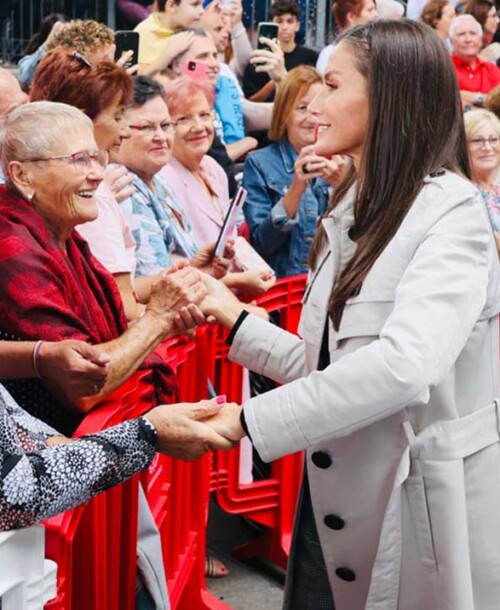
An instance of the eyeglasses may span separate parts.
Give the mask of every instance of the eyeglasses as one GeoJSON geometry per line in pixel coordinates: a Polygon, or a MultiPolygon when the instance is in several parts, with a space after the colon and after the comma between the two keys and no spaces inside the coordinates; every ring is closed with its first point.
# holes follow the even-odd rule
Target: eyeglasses
{"type": "Polygon", "coordinates": [[[129,124],[129,128],[133,129],[146,136],[151,136],[155,134],[159,127],[163,133],[166,133],[175,127],[176,123],[175,121],[164,121],[161,123],[149,123],[141,125],[137,125],[129,124]]]}
{"type": "Polygon", "coordinates": [[[497,148],[500,144],[500,138],[496,136],[492,136],[488,138],[478,137],[469,139],[468,142],[471,149],[482,149],[487,143],[492,148],[497,148]]]}
{"type": "Polygon", "coordinates": [[[95,162],[102,168],[107,167],[109,155],[107,150],[101,150],[94,152],[80,152],[68,155],[53,156],[44,158],[30,159],[21,160],[24,162],[39,162],[57,160],[65,161],[66,162],[79,171],[87,171],[91,169],[93,161],[95,162]]]}
{"type": "Polygon", "coordinates": [[[175,124],[177,127],[181,127],[185,128],[195,126],[199,120],[204,125],[211,123],[214,118],[214,112],[202,112],[194,116],[181,116],[175,120],[175,124]]]}

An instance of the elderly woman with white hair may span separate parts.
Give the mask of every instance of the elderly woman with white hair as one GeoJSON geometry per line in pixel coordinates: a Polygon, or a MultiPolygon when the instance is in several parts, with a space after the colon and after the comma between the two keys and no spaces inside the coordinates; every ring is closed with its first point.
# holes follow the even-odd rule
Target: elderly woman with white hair
{"type": "Polygon", "coordinates": [[[205,319],[196,305],[207,294],[199,272],[185,264],[162,274],[152,288],[151,297],[143,315],[133,326],[127,327],[121,299],[114,279],[93,257],[86,243],[74,229],[77,225],[94,219],[97,214],[95,192],[102,180],[108,153],[97,149],[91,120],[76,108],[61,103],[37,102],[18,107],[7,116],[0,134],[1,161],[8,183],[0,188],[0,330],[2,338],[50,341],[73,339],[100,346],[109,356],[109,373],[103,386],[94,396],[80,399],[57,395],[58,402],[40,378],[20,384],[18,380],[6,383],[18,402],[28,410],[65,434],[72,434],[85,413],[121,384],[138,368],[151,371],[151,380],[157,399],[162,403],[175,392],[176,384],[173,372],[153,351],[161,341],[205,319]]]}
{"type": "Polygon", "coordinates": [[[455,16],[450,26],[450,37],[453,49],[452,58],[457,76],[462,102],[466,110],[473,106],[481,108],[484,104],[484,99],[486,94],[500,83],[500,69],[494,64],[483,60],[479,56],[482,47],[483,33],[481,26],[471,14],[455,16]]]}
{"type": "Polygon", "coordinates": [[[471,166],[472,179],[480,191],[486,204],[491,223],[496,237],[497,247],[500,252],[500,182],[498,173],[500,166],[500,120],[490,111],[479,109],[464,114],[465,126],[469,155],[471,166]]]}

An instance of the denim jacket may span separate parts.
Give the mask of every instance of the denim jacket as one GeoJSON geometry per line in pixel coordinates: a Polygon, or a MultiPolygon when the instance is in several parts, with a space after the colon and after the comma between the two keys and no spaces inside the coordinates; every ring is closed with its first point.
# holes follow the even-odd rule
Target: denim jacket
{"type": "Polygon", "coordinates": [[[247,155],[244,167],[243,187],[249,192],[244,208],[245,217],[251,233],[251,242],[254,247],[275,271],[279,278],[308,272],[308,254],[317,226],[318,217],[326,211],[329,194],[329,185],[322,179],[314,179],[305,190],[296,215],[293,219],[289,219],[283,205],[283,198],[292,182],[297,153],[286,137],[279,142],[247,155]]]}

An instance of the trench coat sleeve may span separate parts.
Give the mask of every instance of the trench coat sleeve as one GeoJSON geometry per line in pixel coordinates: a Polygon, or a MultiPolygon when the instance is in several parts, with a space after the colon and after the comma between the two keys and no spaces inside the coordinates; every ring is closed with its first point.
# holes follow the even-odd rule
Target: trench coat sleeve
{"type": "Polygon", "coordinates": [[[230,352],[230,359],[248,368],[257,373],[262,374],[281,384],[290,382],[307,374],[304,343],[298,336],[288,332],[250,313],[245,319],[235,335],[230,352]]]}
{"type": "MultiPolygon", "coordinates": [[[[316,371],[287,385],[250,400],[244,406],[246,420],[252,440],[261,457],[267,461],[307,448],[325,440],[345,436],[391,415],[408,406],[425,405],[429,399],[430,391],[450,370],[464,346],[486,302],[488,279],[488,244],[492,238],[479,200],[471,197],[445,213],[427,230],[403,274],[395,291],[394,306],[377,339],[347,354],[322,371],[316,371]]],[[[251,328],[247,327],[246,332],[251,336],[251,328]]]]}

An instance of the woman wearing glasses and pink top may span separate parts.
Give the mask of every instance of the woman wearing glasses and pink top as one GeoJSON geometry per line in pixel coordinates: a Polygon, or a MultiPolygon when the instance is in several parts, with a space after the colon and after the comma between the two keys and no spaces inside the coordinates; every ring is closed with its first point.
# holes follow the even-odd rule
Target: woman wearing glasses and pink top
{"type": "Polygon", "coordinates": [[[498,176],[500,165],[500,122],[496,115],[484,109],[477,109],[464,114],[464,118],[469,154],[471,165],[472,179],[479,189],[484,199],[495,235],[497,244],[500,253],[500,182],[498,176]]]}
{"type": "MultiPolygon", "coordinates": [[[[195,238],[200,245],[206,245],[215,242],[221,230],[229,204],[228,181],[225,172],[207,153],[211,146],[214,137],[213,112],[214,96],[211,89],[186,77],[182,77],[171,82],[165,90],[166,99],[175,128],[171,158],[161,171],[161,176],[170,186],[191,224],[195,238]]],[[[274,272],[254,269],[243,271],[237,265],[232,268],[241,272],[228,274],[224,281],[230,288],[240,290],[249,294],[257,294],[267,291],[275,282],[274,272]]]]}

